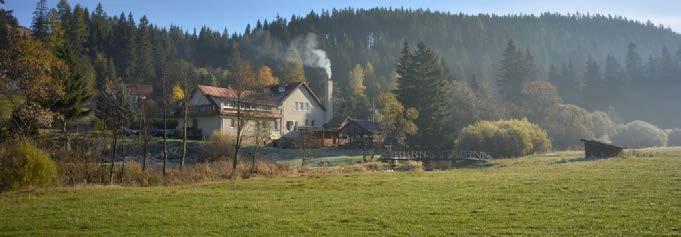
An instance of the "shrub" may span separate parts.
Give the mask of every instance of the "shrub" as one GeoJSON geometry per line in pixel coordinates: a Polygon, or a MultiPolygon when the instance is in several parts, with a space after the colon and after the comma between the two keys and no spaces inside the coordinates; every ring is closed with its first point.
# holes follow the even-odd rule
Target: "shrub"
{"type": "Polygon", "coordinates": [[[206,161],[212,161],[227,160],[232,158],[234,153],[234,149],[235,139],[231,136],[221,133],[217,132],[212,134],[209,138],[207,143],[203,147],[202,151],[203,157],[206,161]]]}
{"type": "Polygon", "coordinates": [[[43,187],[50,185],[53,179],[56,175],[56,166],[47,153],[36,147],[34,143],[27,139],[21,139],[11,144],[3,144],[0,153],[0,191],[9,190],[14,190],[32,186],[43,187]]]}
{"type": "Polygon", "coordinates": [[[613,136],[612,141],[616,144],[632,148],[652,147],[659,146],[664,146],[667,144],[668,134],[653,125],[644,121],[633,121],[622,127],[618,133],[613,136]]]}
{"type": "Polygon", "coordinates": [[[676,128],[678,129],[673,129],[668,132],[668,145],[671,146],[681,146],[681,129],[680,129],[676,128]]]}
{"type": "Polygon", "coordinates": [[[566,148],[577,147],[581,145],[580,139],[585,138],[590,139],[595,137],[591,115],[587,110],[575,105],[561,105],[555,106],[545,119],[543,125],[551,139],[555,147],[562,148],[566,148]]]}
{"type": "Polygon", "coordinates": [[[602,111],[595,111],[590,114],[590,116],[592,123],[594,135],[597,139],[605,141],[609,141],[611,136],[612,136],[615,128],[615,124],[610,118],[608,114],[602,111]]]}
{"type": "Polygon", "coordinates": [[[424,169],[423,163],[419,161],[406,161],[406,162],[399,164],[401,165],[397,168],[401,171],[423,171],[424,169]]]}
{"type": "Polygon", "coordinates": [[[495,157],[514,157],[527,155],[540,152],[545,152],[551,148],[551,144],[545,131],[538,126],[525,120],[511,120],[505,121],[481,121],[473,125],[468,126],[461,131],[456,141],[456,149],[460,151],[465,150],[483,151],[489,153],[495,157]]]}

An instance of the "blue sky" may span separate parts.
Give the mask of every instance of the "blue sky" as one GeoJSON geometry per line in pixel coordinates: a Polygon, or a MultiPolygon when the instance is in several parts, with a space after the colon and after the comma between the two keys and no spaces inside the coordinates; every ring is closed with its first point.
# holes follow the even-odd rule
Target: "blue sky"
{"type": "MultiPolygon", "coordinates": [[[[278,15],[288,18],[294,14],[298,15],[305,14],[313,10],[350,7],[357,8],[384,7],[427,8],[433,10],[468,13],[473,14],[481,13],[512,14],[518,13],[537,14],[544,12],[575,13],[575,12],[619,15],[643,21],[650,20],[657,24],[663,24],[669,26],[677,32],[681,32],[681,0],[561,0],[448,0],[416,0],[412,1],[402,0],[367,0],[363,1],[349,0],[324,1],[320,0],[261,0],[239,1],[215,0],[68,0],[73,5],[79,3],[92,10],[100,1],[109,15],[118,15],[123,11],[132,12],[136,19],[146,14],[151,22],[161,26],[178,25],[186,29],[199,28],[204,25],[220,30],[226,27],[231,33],[235,31],[242,32],[247,23],[253,24],[257,19],[271,19],[278,15]]],[[[33,10],[37,0],[6,0],[5,8],[14,10],[14,14],[24,26],[30,25],[33,10]]],[[[48,0],[50,7],[54,7],[59,0],[48,0]]]]}

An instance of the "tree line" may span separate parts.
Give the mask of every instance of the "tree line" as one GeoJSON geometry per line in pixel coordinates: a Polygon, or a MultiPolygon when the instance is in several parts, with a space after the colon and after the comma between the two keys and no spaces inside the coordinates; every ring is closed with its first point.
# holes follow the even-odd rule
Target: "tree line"
{"type": "MultiPolygon", "coordinates": [[[[461,80],[472,81],[489,90],[496,90],[498,58],[504,51],[507,42],[512,39],[517,46],[532,51],[538,78],[552,80],[568,103],[576,103],[588,108],[599,108],[611,106],[627,120],[636,119],[635,114],[639,106],[664,100],[664,96],[653,93],[657,89],[668,90],[672,95],[676,90],[661,81],[678,84],[678,73],[671,75],[670,66],[677,68],[680,52],[664,49],[681,45],[681,37],[668,28],[648,22],[639,22],[618,16],[585,14],[497,15],[487,14],[471,15],[416,9],[373,8],[369,9],[331,9],[288,18],[278,16],[273,19],[258,21],[242,30],[212,29],[205,26],[198,29],[182,29],[178,26],[160,27],[152,23],[144,16],[136,19],[131,13],[108,16],[101,4],[92,11],[78,5],[72,7],[65,1],[60,1],[55,9],[38,6],[32,28],[35,37],[47,41],[59,34],[78,54],[87,56],[95,72],[97,85],[107,80],[152,84],[156,88],[161,88],[161,76],[165,65],[174,60],[181,60],[211,73],[200,79],[199,83],[225,86],[232,44],[236,42],[241,53],[258,70],[269,71],[283,82],[307,81],[317,93],[324,88],[327,75],[320,69],[305,64],[304,40],[311,33],[317,36],[319,48],[326,52],[331,62],[331,72],[335,85],[336,107],[340,113],[360,118],[371,117],[370,109],[377,101],[378,95],[395,89],[398,74],[394,67],[404,42],[424,42],[440,55],[453,75],[461,80]],[[617,76],[618,72],[606,73],[613,84],[626,84],[633,80],[645,83],[649,91],[636,87],[634,92],[606,102],[589,99],[595,93],[582,90],[589,81],[584,81],[582,75],[596,63],[602,72],[609,68],[613,71],[630,59],[630,43],[641,59],[640,75],[617,76]],[[573,79],[562,79],[573,75],[573,79]]],[[[651,109],[643,114],[652,114],[647,119],[666,126],[681,126],[673,119],[674,113],[662,113],[651,109]]]]}

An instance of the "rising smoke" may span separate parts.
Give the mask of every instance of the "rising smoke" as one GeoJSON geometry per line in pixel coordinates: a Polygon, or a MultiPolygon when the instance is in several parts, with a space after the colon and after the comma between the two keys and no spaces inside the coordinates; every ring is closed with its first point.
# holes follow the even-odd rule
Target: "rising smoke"
{"type": "MultiPolygon", "coordinates": [[[[309,67],[324,69],[329,79],[332,75],[331,68],[331,62],[325,51],[319,48],[319,43],[317,35],[313,33],[309,33],[303,37],[304,36],[298,36],[291,41],[290,44],[276,39],[268,38],[270,47],[257,44],[253,42],[244,42],[243,44],[247,47],[254,49],[258,56],[291,62],[296,59],[295,63],[299,62],[297,58],[295,59],[287,58],[287,53],[286,51],[288,47],[295,47],[299,54],[303,65],[309,67]],[[273,50],[272,45],[277,45],[277,50],[273,50]]],[[[265,38],[263,31],[257,31],[253,38],[265,38]]]]}
{"type": "Polygon", "coordinates": [[[331,78],[331,63],[325,51],[319,48],[319,46],[316,34],[308,33],[304,39],[297,39],[296,43],[300,49],[301,55],[302,60],[304,65],[311,67],[323,68],[325,70],[328,77],[331,78]]]}

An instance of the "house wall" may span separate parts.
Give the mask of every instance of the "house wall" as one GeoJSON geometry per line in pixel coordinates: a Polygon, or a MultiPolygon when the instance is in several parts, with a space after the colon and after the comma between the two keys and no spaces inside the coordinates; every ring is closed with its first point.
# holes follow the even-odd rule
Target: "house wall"
{"type": "Polygon", "coordinates": [[[308,91],[302,87],[298,87],[283,101],[280,107],[282,114],[281,127],[280,125],[281,136],[297,136],[298,134],[293,127],[287,129],[287,121],[297,122],[299,128],[305,126],[305,122],[307,119],[309,127],[321,127],[325,122],[325,110],[319,105],[308,91]],[[302,110],[295,105],[300,102],[309,104],[312,109],[306,110],[302,110]],[[314,121],[314,126],[312,126],[312,121],[314,121]]]}
{"type": "Polygon", "coordinates": [[[209,100],[207,99],[205,95],[198,90],[196,90],[192,96],[190,101],[189,102],[190,105],[194,106],[203,105],[207,105],[211,104],[209,100]]]}
{"type": "MultiPolygon", "coordinates": [[[[249,121],[245,126],[244,137],[244,144],[253,144],[252,138],[256,131],[257,122],[262,121],[266,122],[270,127],[270,131],[269,138],[273,140],[279,138],[279,129],[275,129],[273,123],[279,123],[279,119],[264,119],[260,120],[253,120],[249,121]]],[[[221,129],[222,133],[231,136],[237,136],[236,120],[236,116],[221,116],[220,120],[221,120],[222,127],[221,129]],[[232,127],[232,121],[235,124],[232,127]]]]}
{"type": "MultiPolygon", "coordinates": [[[[196,119],[198,128],[201,129],[203,136],[206,137],[210,136],[214,132],[221,132],[221,120],[219,116],[213,116],[204,116],[196,117],[188,116],[188,126],[190,129],[193,125],[193,120],[196,119]]],[[[178,130],[183,128],[183,119],[181,116],[178,120],[178,130]]]]}

